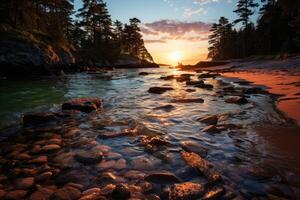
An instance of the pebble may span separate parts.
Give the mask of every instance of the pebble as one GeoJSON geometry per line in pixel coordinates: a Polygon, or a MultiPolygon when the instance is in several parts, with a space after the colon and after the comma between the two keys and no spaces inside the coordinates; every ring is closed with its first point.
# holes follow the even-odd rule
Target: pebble
{"type": "Polygon", "coordinates": [[[180,200],[193,199],[197,199],[204,195],[205,190],[203,185],[195,183],[190,182],[186,182],[186,183],[179,184],[175,184],[175,185],[171,187],[169,194],[169,199],[172,200],[180,200]]]}
{"type": "Polygon", "coordinates": [[[96,164],[102,161],[103,157],[103,156],[102,152],[90,152],[86,151],[88,152],[81,152],[75,155],[74,158],[79,162],[83,164],[88,165],[96,164]]]}
{"type": "Polygon", "coordinates": [[[226,103],[235,104],[245,104],[249,103],[247,99],[244,97],[231,97],[225,100],[226,103]]]}
{"type": "Polygon", "coordinates": [[[97,188],[91,188],[87,190],[86,190],[81,194],[85,195],[89,195],[94,193],[98,193],[98,195],[101,191],[101,189],[96,187],[97,188]]]}
{"type": "Polygon", "coordinates": [[[116,187],[117,186],[113,184],[109,184],[107,185],[102,188],[101,189],[101,195],[106,196],[110,195],[114,190],[116,187]]]}
{"type": "Polygon", "coordinates": [[[112,193],[112,197],[115,199],[123,199],[121,200],[129,199],[131,196],[131,192],[129,188],[126,184],[118,184],[115,189],[114,189],[112,193]]]}
{"type": "Polygon", "coordinates": [[[218,116],[216,115],[212,115],[214,116],[209,116],[198,119],[201,123],[204,123],[210,125],[216,125],[218,122],[218,116]]]}
{"type": "Polygon", "coordinates": [[[14,158],[14,159],[19,160],[27,160],[31,159],[31,156],[27,153],[20,153],[22,154],[17,154],[14,158]]]}
{"type": "Polygon", "coordinates": [[[118,153],[114,152],[107,152],[109,153],[105,154],[105,158],[108,160],[114,160],[122,158],[122,155],[118,153]]]}
{"type": "Polygon", "coordinates": [[[211,125],[206,127],[201,131],[205,132],[210,133],[220,133],[220,131],[215,125],[211,125]]]}
{"type": "Polygon", "coordinates": [[[36,158],[29,161],[27,162],[33,164],[38,164],[47,163],[48,161],[48,157],[46,156],[40,156],[36,158]]]}
{"type": "Polygon", "coordinates": [[[45,172],[35,177],[35,181],[40,182],[47,181],[48,180],[52,177],[53,173],[49,171],[50,172],[45,172]]]}
{"type": "Polygon", "coordinates": [[[60,146],[56,144],[49,144],[51,145],[46,145],[42,147],[41,151],[44,152],[53,151],[61,149],[61,146],[60,146]]]}
{"type": "Polygon", "coordinates": [[[178,177],[171,173],[167,172],[162,172],[160,173],[154,173],[147,176],[145,178],[146,181],[151,182],[157,184],[169,184],[180,183],[181,181],[178,177]]]}
{"type": "Polygon", "coordinates": [[[4,195],[4,199],[9,200],[16,200],[25,199],[23,198],[27,195],[27,191],[25,190],[15,190],[7,192],[5,196],[4,195]]]}
{"type": "Polygon", "coordinates": [[[180,143],[182,148],[183,149],[188,152],[193,152],[198,154],[202,156],[206,156],[208,151],[208,149],[203,146],[202,145],[197,143],[198,142],[190,141],[183,141],[180,143]]]}
{"type": "Polygon", "coordinates": [[[81,193],[78,189],[71,187],[68,186],[61,188],[56,191],[51,195],[50,199],[53,200],[76,200],[80,198],[81,197],[81,193]]]}
{"type": "Polygon", "coordinates": [[[29,177],[27,178],[21,178],[16,180],[14,185],[16,189],[21,189],[19,190],[26,189],[27,189],[33,186],[34,184],[34,179],[33,177],[29,177]]]}
{"type": "Polygon", "coordinates": [[[140,156],[131,161],[131,166],[132,164],[133,169],[140,169],[144,170],[155,169],[155,166],[160,163],[151,160],[145,156],[140,156]]]}
{"type": "Polygon", "coordinates": [[[70,130],[62,136],[64,136],[64,138],[71,138],[75,137],[80,134],[80,129],[76,128],[74,128],[70,130]]]}
{"type": "Polygon", "coordinates": [[[45,188],[40,188],[31,195],[29,200],[49,200],[51,195],[55,192],[54,191],[53,189],[45,188]]]}

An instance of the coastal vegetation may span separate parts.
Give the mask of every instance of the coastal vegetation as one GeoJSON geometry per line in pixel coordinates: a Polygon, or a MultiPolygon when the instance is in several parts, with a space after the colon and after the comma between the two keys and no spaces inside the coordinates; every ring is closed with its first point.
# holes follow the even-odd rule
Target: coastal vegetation
{"type": "Polygon", "coordinates": [[[237,19],[231,22],[225,17],[220,17],[219,21],[213,24],[211,30],[211,34],[209,38],[209,51],[208,58],[215,60],[221,60],[243,58],[255,55],[263,55],[286,54],[296,53],[300,51],[300,31],[299,27],[300,17],[300,1],[296,0],[262,0],[262,5],[259,10],[259,17],[256,23],[251,22],[251,17],[255,14],[255,10],[258,9],[259,5],[257,1],[249,0],[238,0],[237,9],[233,11],[238,15],[237,19]]]}

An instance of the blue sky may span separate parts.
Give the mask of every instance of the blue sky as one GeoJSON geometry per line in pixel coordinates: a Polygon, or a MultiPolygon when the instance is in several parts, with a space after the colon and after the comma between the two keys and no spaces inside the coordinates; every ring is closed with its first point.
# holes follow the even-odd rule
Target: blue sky
{"type": "MultiPolygon", "coordinates": [[[[146,46],[156,62],[161,63],[176,64],[177,60],[171,59],[173,55],[180,55],[181,60],[179,61],[185,64],[194,64],[201,60],[206,60],[208,51],[208,37],[211,24],[217,21],[221,16],[225,16],[231,21],[237,18],[237,15],[232,11],[236,9],[237,0],[105,0],[109,11],[114,21],[118,19],[124,23],[127,23],[130,18],[134,17],[139,18],[142,22],[142,31],[146,46]]],[[[75,8],[77,9],[81,7],[81,0],[75,0],[75,8]]],[[[257,14],[253,18],[253,22],[257,18],[257,14]]]]}

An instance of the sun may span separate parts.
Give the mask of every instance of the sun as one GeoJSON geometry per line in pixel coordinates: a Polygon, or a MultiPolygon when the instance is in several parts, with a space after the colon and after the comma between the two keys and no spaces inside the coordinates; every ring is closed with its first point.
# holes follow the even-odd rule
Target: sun
{"type": "Polygon", "coordinates": [[[183,57],[183,53],[179,51],[175,51],[171,53],[170,54],[169,56],[171,61],[177,63],[182,61],[183,57]]]}

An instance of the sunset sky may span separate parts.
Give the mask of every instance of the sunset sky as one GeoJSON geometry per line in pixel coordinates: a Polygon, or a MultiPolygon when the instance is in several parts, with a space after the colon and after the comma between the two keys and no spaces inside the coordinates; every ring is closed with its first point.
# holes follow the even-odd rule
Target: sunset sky
{"type": "MultiPolygon", "coordinates": [[[[207,50],[208,44],[207,39],[211,23],[216,22],[220,16],[225,16],[231,20],[235,19],[237,16],[232,12],[235,8],[237,0],[108,0],[107,3],[108,8],[113,20],[117,19],[127,24],[129,18],[136,17],[143,21],[142,29],[146,46],[154,58],[155,62],[169,64],[177,64],[176,61],[181,61],[185,64],[194,64],[201,60],[205,60],[207,56],[207,50]]],[[[75,0],[75,4],[76,8],[81,7],[80,0],[75,0]]]]}

